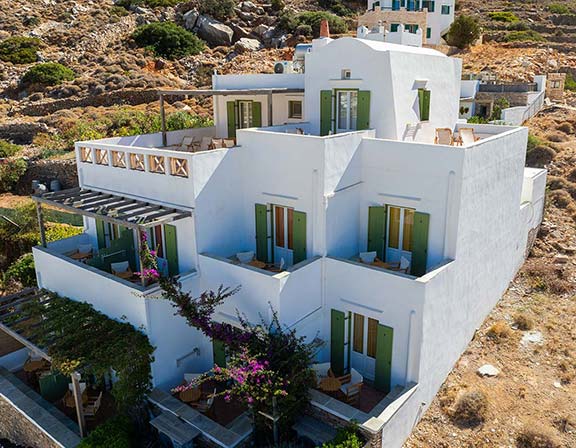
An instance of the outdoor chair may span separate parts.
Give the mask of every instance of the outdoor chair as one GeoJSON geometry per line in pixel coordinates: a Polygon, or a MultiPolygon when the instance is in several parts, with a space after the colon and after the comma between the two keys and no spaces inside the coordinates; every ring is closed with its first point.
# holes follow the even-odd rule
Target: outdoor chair
{"type": "Polygon", "coordinates": [[[347,402],[352,403],[357,402],[363,385],[363,377],[355,369],[351,369],[350,377],[350,381],[349,381],[341,386],[340,391],[345,395],[347,402]]]}
{"type": "Polygon", "coordinates": [[[450,128],[437,128],[436,131],[435,144],[446,145],[454,146],[454,139],[452,131],[450,128]]]}
{"type": "Polygon", "coordinates": [[[122,261],[124,262],[111,263],[111,268],[112,274],[120,278],[125,279],[131,279],[134,274],[129,265],[129,261],[122,261]]]}
{"type": "Polygon", "coordinates": [[[93,248],[92,244],[80,244],[76,250],[70,254],[70,258],[77,260],[81,260],[89,258],[91,258],[93,254],[93,248]]]}
{"type": "Polygon", "coordinates": [[[213,138],[211,141],[210,149],[220,149],[224,147],[223,139],[217,139],[213,138]]]}
{"type": "Polygon", "coordinates": [[[459,143],[464,146],[468,146],[474,143],[479,140],[481,139],[475,135],[474,130],[473,128],[460,128],[459,131],[459,143]]]}
{"type": "Polygon", "coordinates": [[[194,152],[196,148],[197,147],[199,146],[199,142],[193,137],[184,137],[182,141],[181,146],[179,147],[179,151],[194,152]]]}
{"type": "Polygon", "coordinates": [[[236,253],[236,257],[241,264],[249,264],[252,260],[253,262],[255,254],[254,251],[250,251],[246,252],[242,252],[236,253]]]}
{"type": "Polygon", "coordinates": [[[377,254],[376,250],[371,252],[361,252],[359,256],[362,263],[367,264],[371,264],[375,261],[377,254]]]}
{"type": "Polygon", "coordinates": [[[100,392],[96,399],[89,397],[86,405],[84,408],[84,416],[88,418],[94,418],[96,415],[101,405],[102,396],[102,392],[100,392]]]}
{"type": "Polygon", "coordinates": [[[209,412],[212,408],[214,404],[215,398],[217,394],[217,391],[215,387],[213,391],[208,397],[206,401],[201,401],[197,403],[191,403],[189,404],[200,412],[205,414],[209,412]]]}
{"type": "Polygon", "coordinates": [[[328,371],[328,376],[330,376],[338,379],[342,385],[349,383],[351,380],[351,373],[340,376],[336,376],[332,370],[331,367],[328,371]]]}
{"type": "Polygon", "coordinates": [[[328,372],[330,368],[330,361],[325,363],[313,364],[311,367],[315,374],[316,378],[317,385],[319,385],[322,378],[324,378],[328,377],[328,372]]]}
{"type": "Polygon", "coordinates": [[[236,144],[235,140],[233,139],[223,139],[223,144],[224,148],[231,148],[235,146],[236,144]]]}
{"type": "Polygon", "coordinates": [[[212,142],[212,138],[210,137],[203,137],[201,141],[199,150],[201,151],[205,151],[209,150],[212,142]]]}

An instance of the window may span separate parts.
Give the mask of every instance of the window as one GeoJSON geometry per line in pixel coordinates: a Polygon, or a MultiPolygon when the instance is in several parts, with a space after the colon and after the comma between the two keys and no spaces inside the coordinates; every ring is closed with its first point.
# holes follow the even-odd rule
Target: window
{"type": "Polygon", "coordinates": [[[392,3],[392,10],[394,10],[395,11],[400,9],[400,1],[398,0],[393,0],[392,3]]]}
{"type": "Polygon", "coordinates": [[[398,31],[400,24],[396,23],[392,23],[391,26],[391,32],[398,32],[398,31]]]}
{"type": "Polygon", "coordinates": [[[390,206],[388,210],[388,241],[387,248],[398,251],[400,249],[405,252],[412,252],[412,238],[414,223],[414,215],[415,211],[413,209],[390,206]]]}
{"type": "Polygon", "coordinates": [[[242,129],[253,127],[253,105],[252,101],[238,101],[239,117],[239,128],[242,129]]]}
{"type": "Polygon", "coordinates": [[[562,88],[561,87],[561,81],[557,80],[553,80],[552,82],[551,80],[551,88],[556,89],[562,88]]]}
{"type": "Polygon", "coordinates": [[[431,38],[431,33],[432,31],[430,27],[428,27],[426,31],[426,38],[429,39],[431,38]]]}
{"type": "Polygon", "coordinates": [[[289,118],[294,119],[301,119],[302,117],[302,101],[289,101],[289,118]]]}
{"type": "Polygon", "coordinates": [[[431,94],[430,90],[424,89],[422,88],[418,90],[419,107],[420,117],[420,121],[428,121],[430,118],[430,108],[431,94]]]}
{"type": "Polygon", "coordinates": [[[378,9],[380,9],[380,1],[377,1],[372,4],[372,10],[374,11],[378,9]]]}
{"type": "Polygon", "coordinates": [[[368,317],[368,324],[367,347],[367,354],[369,357],[376,358],[377,340],[377,336],[378,326],[379,322],[376,320],[368,317]]]}
{"type": "Polygon", "coordinates": [[[364,353],[364,316],[359,314],[354,313],[354,320],[353,343],[353,350],[358,353],[364,353]]]}
{"type": "Polygon", "coordinates": [[[294,210],[290,208],[279,206],[274,206],[274,222],[275,242],[275,246],[279,248],[284,248],[289,250],[293,250],[293,216],[294,210]]]}
{"type": "Polygon", "coordinates": [[[417,24],[407,24],[405,27],[407,31],[413,34],[416,34],[419,28],[419,25],[417,24]]]}
{"type": "Polygon", "coordinates": [[[351,70],[349,69],[343,69],[341,72],[341,79],[346,80],[351,79],[351,70]]]}
{"type": "Polygon", "coordinates": [[[450,13],[450,5],[442,5],[441,12],[442,15],[449,15],[450,13]]]}
{"type": "Polygon", "coordinates": [[[425,8],[428,9],[428,12],[432,12],[431,13],[435,11],[435,1],[433,0],[423,0],[422,4],[422,8],[425,9],[425,8]]]}
{"type": "Polygon", "coordinates": [[[358,91],[339,91],[337,94],[337,131],[349,131],[356,130],[358,105],[358,91]]]}

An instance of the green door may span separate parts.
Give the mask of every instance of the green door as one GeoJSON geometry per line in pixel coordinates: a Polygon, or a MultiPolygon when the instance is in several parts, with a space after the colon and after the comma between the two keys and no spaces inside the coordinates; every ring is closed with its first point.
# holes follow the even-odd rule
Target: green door
{"type": "Polygon", "coordinates": [[[374,383],[375,388],[384,392],[385,393],[389,393],[391,388],[391,369],[393,346],[393,329],[379,323],[377,332],[376,353],[375,378],[374,383]]]}
{"type": "Polygon", "coordinates": [[[165,245],[165,256],[168,262],[168,271],[170,276],[174,276],[179,274],[179,262],[178,258],[177,237],[176,227],[172,225],[164,225],[165,245]]]}
{"type": "Polygon", "coordinates": [[[226,365],[226,357],[225,346],[223,342],[219,340],[213,339],[213,358],[214,364],[225,369],[226,365]]]}
{"type": "Polygon", "coordinates": [[[430,104],[431,94],[430,90],[423,89],[419,89],[418,93],[419,97],[420,117],[420,121],[428,121],[430,117],[430,104]]]}
{"type": "Polygon", "coordinates": [[[106,238],[105,223],[104,221],[100,219],[96,219],[95,222],[96,222],[96,226],[97,238],[98,249],[102,249],[106,247],[106,238]]]}
{"type": "Polygon", "coordinates": [[[335,375],[340,376],[344,375],[345,361],[345,313],[337,310],[331,309],[331,329],[330,352],[330,358],[331,368],[335,375]]]}
{"type": "Polygon", "coordinates": [[[263,204],[255,204],[255,221],[256,243],[256,259],[262,262],[268,262],[268,242],[269,238],[268,231],[267,206],[263,204]]]}
{"type": "Polygon", "coordinates": [[[363,130],[370,129],[370,91],[359,91],[358,94],[357,117],[357,130],[363,130]]]}
{"type": "Polygon", "coordinates": [[[387,206],[374,206],[369,207],[368,228],[368,236],[367,251],[369,252],[376,251],[379,259],[385,262],[385,248],[386,230],[387,210],[387,206]]]}
{"type": "Polygon", "coordinates": [[[236,121],[237,123],[236,114],[236,101],[227,101],[227,120],[228,134],[228,138],[236,138],[236,127],[237,129],[236,121]]]}
{"type": "Polygon", "coordinates": [[[306,260],[307,256],[306,249],[306,213],[302,212],[294,211],[293,214],[293,264],[296,264],[306,260]]]}
{"type": "Polygon", "coordinates": [[[262,106],[260,102],[253,102],[252,105],[252,126],[255,127],[262,127],[262,106]]]}
{"type": "Polygon", "coordinates": [[[428,241],[430,215],[426,213],[416,212],[414,214],[414,222],[412,238],[412,249],[411,270],[411,274],[415,276],[421,276],[425,274],[427,269],[428,241]]]}
{"type": "Polygon", "coordinates": [[[333,102],[332,97],[332,90],[327,90],[325,91],[321,91],[320,106],[320,135],[323,136],[329,135],[332,128],[332,106],[333,102]]]}

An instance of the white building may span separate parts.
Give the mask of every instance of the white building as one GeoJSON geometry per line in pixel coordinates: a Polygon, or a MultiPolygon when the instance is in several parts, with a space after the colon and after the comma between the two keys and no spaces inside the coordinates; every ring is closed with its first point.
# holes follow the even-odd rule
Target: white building
{"type": "Polygon", "coordinates": [[[153,372],[155,386],[165,390],[180,383],[184,373],[206,371],[222,360],[222,349],[176,316],[170,304],[158,298],[158,287],[144,287],[106,272],[112,263],[127,260],[135,272],[138,268],[135,231],[121,232],[117,225],[150,226],[149,236],[166,271],[181,275],[182,286],[196,295],[220,285],[243,288],[219,310],[216,318],[237,325],[237,310],[256,322],[277,310],[281,322],[309,338],[324,343],[316,362],[330,362],[335,371],[353,368],[377,389],[392,393],[368,414],[314,391],[312,405],[343,420],[358,420],[362,429],[382,439],[383,446],[400,447],[479,326],[519,269],[542,218],[546,172],[524,167],[528,130],[517,127],[460,124],[459,117],[461,61],[432,50],[352,38],[317,39],[306,55],[304,74],[213,76],[213,90],[201,93],[214,95],[215,127],[172,132],[161,134],[78,142],[76,146],[80,192],[43,195],[42,200],[85,215],[85,232],[81,236],[33,248],[39,285],[76,300],[86,301],[113,318],[123,318],[145,331],[156,348],[153,372]],[[478,139],[458,146],[434,143],[438,128],[458,135],[460,128],[471,128],[478,139]],[[191,152],[185,145],[206,136],[237,139],[233,147],[191,152]],[[69,257],[84,242],[99,250],[86,264],[69,257]],[[242,264],[238,258],[251,258],[250,251],[262,263],[242,264]],[[382,262],[369,263],[370,251],[382,262]],[[144,217],[137,201],[146,202],[144,217]]]}
{"type": "MultiPolygon", "coordinates": [[[[396,39],[395,33],[406,31],[415,34],[421,34],[421,42],[433,45],[437,45],[443,43],[442,37],[447,33],[455,17],[455,0],[368,0],[366,13],[359,18],[359,25],[364,25],[370,28],[381,22],[390,33],[390,39],[396,39]]],[[[395,40],[389,40],[395,44],[395,40]]]]}

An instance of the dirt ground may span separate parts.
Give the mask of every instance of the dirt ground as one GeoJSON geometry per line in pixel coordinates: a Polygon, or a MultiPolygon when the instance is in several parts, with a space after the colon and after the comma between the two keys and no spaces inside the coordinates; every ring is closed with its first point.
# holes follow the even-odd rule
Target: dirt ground
{"type": "MultiPolygon", "coordinates": [[[[502,299],[478,331],[421,421],[416,427],[404,448],[485,448],[492,447],[545,448],[576,447],[576,233],[574,208],[576,164],[576,137],[573,130],[561,142],[549,143],[556,152],[554,159],[548,166],[551,192],[548,196],[544,223],[530,257],[502,299]],[[459,421],[458,404],[466,392],[482,391],[488,408],[480,420],[472,423],[459,421]],[[476,372],[480,367],[489,363],[500,371],[495,378],[482,377],[476,372]],[[540,342],[521,342],[528,335],[542,336],[540,342]]],[[[555,135],[555,128],[569,120],[576,120],[576,112],[557,109],[543,113],[530,123],[531,131],[544,138],[555,135]]]]}

